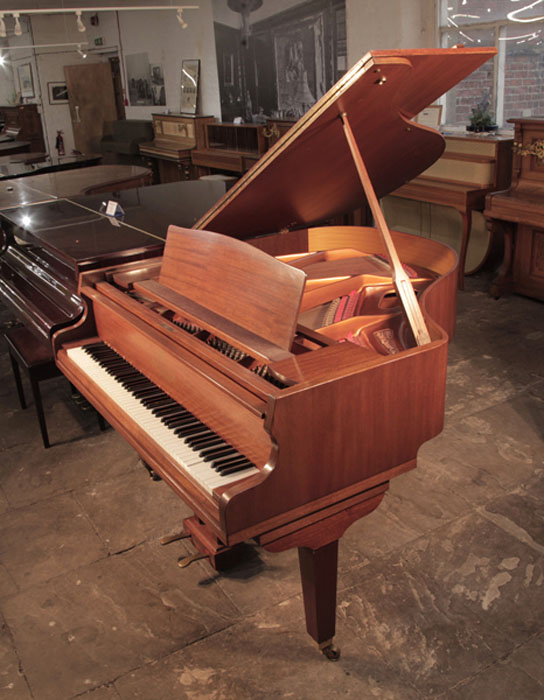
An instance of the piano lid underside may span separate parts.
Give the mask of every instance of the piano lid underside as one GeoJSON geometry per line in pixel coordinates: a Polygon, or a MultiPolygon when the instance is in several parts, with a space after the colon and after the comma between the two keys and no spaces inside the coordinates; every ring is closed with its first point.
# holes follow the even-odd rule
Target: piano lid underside
{"type": "Polygon", "coordinates": [[[342,111],[347,114],[360,151],[378,197],[382,197],[416,176],[434,162],[443,151],[444,141],[439,133],[408,120],[495,53],[494,49],[439,49],[373,52],[365,57],[275,144],[258,162],[194,227],[243,238],[306,226],[363,207],[365,196],[345,138],[340,117],[342,111]]]}

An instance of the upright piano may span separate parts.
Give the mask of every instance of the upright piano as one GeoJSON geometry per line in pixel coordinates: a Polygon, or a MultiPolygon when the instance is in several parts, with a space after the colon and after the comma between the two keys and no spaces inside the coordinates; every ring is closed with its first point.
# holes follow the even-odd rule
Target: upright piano
{"type": "Polygon", "coordinates": [[[45,147],[41,117],[39,113],[37,104],[0,106],[0,111],[4,121],[4,125],[0,134],[0,142],[5,144],[0,151],[2,156],[11,153],[30,151],[35,152],[45,152],[45,147]],[[11,142],[11,148],[16,150],[10,150],[9,142],[11,142]]]}
{"type": "Polygon", "coordinates": [[[152,163],[157,162],[160,183],[165,183],[193,179],[193,170],[191,158],[192,150],[201,147],[205,141],[205,131],[206,125],[215,121],[214,117],[208,116],[195,116],[179,114],[152,114],[153,122],[154,140],[150,142],[144,142],[139,145],[140,154],[149,157],[152,163]]]}
{"type": "Polygon", "coordinates": [[[539,299],[544,301],[544,226],[543,221],[544,207],[543,203],[544,187],[544,118],[519,118],[508,120],[515,126],[514,143],[515,148],[512,172],[512,183],[510,189],[493,193],[487,196],[484,214],[491,233],[502,235],[504,239],[504,258],[498,274],[491,286],[491,294],[497,297],[507,291],[512,291],[539,299]]]}
{"type": "MultiPolygon", "coordinates": [[[[467,271],[466,258],[471,235],[472,215],[474,211],[483,211],[486,195],[490,192],[508,187],[510,180],[512,157],[512,137],[483,134],[445,135],[446,146],[444,153],[434,164],[413,180],[391,194],[396,197],[452,207],[458,211],[461,217],[461,233],[459,247],[459,288],[463,289],[464,275],[467,271]]],[[[484,263],[489,247],[490,240],[488,240],[477,261],[476,267],[484,263]]]]}
{"type": "Polygon", "coordinates": [[[170,225],[162,257],[80,272],[77,293],[84,310],[76,322],[54,332],[52,344],[58,367],[139,453],[144,461],[194,510],[194,516],[184,521],[184,535],[191,537],[199,555],[217,566],[230,548],[250,538],[271,552],[298,547],[307,630],[328,658],[339,657],[334,644],[338,540],[348,526],[378,506],[392,478],[415,467],[418,448],[442,429],[448,340],[454,327],[457,258],[453,250],[435,241],[389,231],[376,201],[428,167],[443,151],[443,139],[437,132],[411,123],[410,118],[494,54],[494,48],[370,52],[362,59],[191,229],[170,225]],[[376,228],[316,225],[340,213],[360,208],[366,196],[376,219],[376,228]]]}

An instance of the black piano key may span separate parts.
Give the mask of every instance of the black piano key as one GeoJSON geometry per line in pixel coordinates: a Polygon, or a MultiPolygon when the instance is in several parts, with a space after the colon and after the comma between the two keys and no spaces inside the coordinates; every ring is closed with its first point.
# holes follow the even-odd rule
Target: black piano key
{"type": "Polygon", "coordinates": [[[237,453],[235,449],[228,445],[223,448],[218,448],[217,450],[208,452],[205,456],[202,457],[203,461],[210,462],[217,458],[237,453]]]}
{"type": "Polygon", "coordinates": [[[172,429],[182,426],[185,422],[185,417],[176,417],[172,416],[170,417],[161,419],[164,424],[168,427],[172,429]]]}
{"type": "Polygon", "coordinates": [[[162,391],[161,394],[155,397],[146,399],[143,403],[151,410],[157,406],[163,406],[166,401],[169,397],[162,391]]]}
{"type": "Polygon", "coordinates": [[[190,447],[196,448],[201,445],[204,446],[205,443],[212,439],[216,439],[218,435],[214,433],[208,428],[207,434],[203,434],[198,437],[192,438],[187,441],[190,447]]]}
{"type": "Polygon", "coordinates": [[[237,465],[243,462],[249,461],[244,456],[237,453],[235,456],[227,457],[212,461],[211,465],[216,471],[220,472],[224,469],[237,465]]]}
{"type": "Polygon", "coordinates": [[[142,403],[144,403],[155,398],[160,398],[164,396],[164,392],[160,389],[158,387],[154,387],[145,392],[140,395],[140,399],[142,403]]]}
{"type": "Polygon", "coordinates": [[[242,471],[249,468],[249,467],[254,466],[251,462],[232,466],[222,470],[221,473],[223,476],[242,471]]]}
{"type": "Polygon", "coordinates": [[[185,423],[175,427],[174,429],[174,433],[180,436],[189,435],[195,432],[202,432],[203,429],[206,429],[206,426],[198,420],[196,420],[189,423],[185,423]]]}
{"type": "Polygon", "coordinates": [[[156,417],[160,417],[174,411],[179,409],[180,405],[176,402],[170,399],[169,401],[164,403],[164,405],[157,406],[152,409],[152,412],[156,417]]]}
{"type": "Polygon", "coordinates": [[[217,440],[211,441],[204,446],[198,446],[194,449],[197,450],[200,457],[203,458],[206,456],[206,449],[210,448],[229,447],[227,443],[220,438],[217,440]]]}

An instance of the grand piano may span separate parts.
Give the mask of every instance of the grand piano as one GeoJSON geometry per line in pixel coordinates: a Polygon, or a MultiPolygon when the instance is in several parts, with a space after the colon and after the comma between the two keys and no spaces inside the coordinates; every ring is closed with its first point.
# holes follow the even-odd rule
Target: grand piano
{"type": "Polygon", "coordinates": [[[451,249],[435,241],[389,231],[377,200],[427,168],[443,152],[443,137],[410,121],[412,117],[494,54],[494,49],[446,49],[440,50],[378,51],[367,54],[191,229],[170,225],[163,256],[80,271],[76,295],[84,308],[77,321],[53,332],[52,345],[58,367],[139,453],[143,460],[194,510],[194,516],[185,520],[183,536],[191,537],[199,556],[218,566],[233,546],[250,539],[272,552],[298,547],[307,631],[328,658],[339,658],[334,645],[338,541],[348,526],[380,505],[391,478],[415,467],[418,448],[442,430],[447,348],[454,326],[457,258],[451,249]],[[375,217],[376,227],[323,226],[323,221],[361,206],[366,197],[375,217]]]}

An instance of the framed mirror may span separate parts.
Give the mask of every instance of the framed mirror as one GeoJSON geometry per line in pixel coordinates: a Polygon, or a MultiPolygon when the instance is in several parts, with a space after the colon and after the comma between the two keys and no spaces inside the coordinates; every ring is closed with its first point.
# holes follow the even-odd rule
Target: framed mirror
{"type": "Polygon", "coordinates": [[[199,71],[200,62],[198,59],[182,60],[181,95],[181,113],[190,114],[197,114],[199,71]]]}

